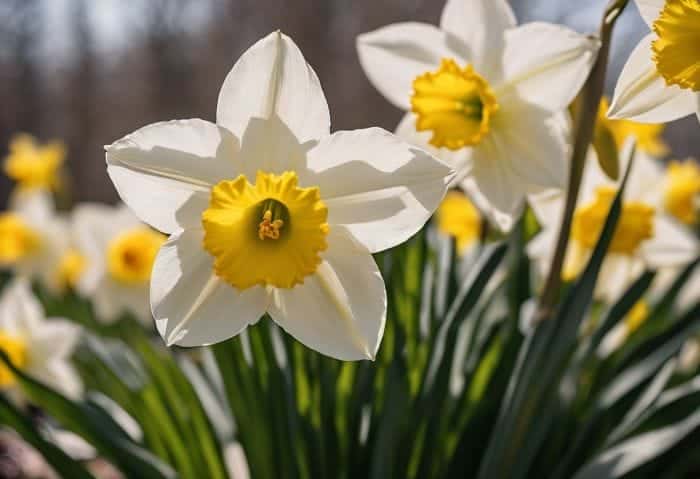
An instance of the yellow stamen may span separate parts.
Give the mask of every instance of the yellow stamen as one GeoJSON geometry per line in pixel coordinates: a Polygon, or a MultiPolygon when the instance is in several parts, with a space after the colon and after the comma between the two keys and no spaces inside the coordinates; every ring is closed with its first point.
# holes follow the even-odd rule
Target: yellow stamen
{"type": "Polygon", "coordinates": [[[478,210],[469,199],[466,195],[460,192],[454,190],[447,193],[437,212],[438,223],[438,227],[441,232],[455,238],[458,252],[462,254],[479,239],[481,232],[481,216],[478,210]]]}
{"type": "MultiPolygon", "coordinates": [[[[629,255],[633,255],[644,241],[653,237],[654,233],[654,222],[655,209],[651,206],[641,202],[623,202],[622,209],[608,252],[629,255]]],[[[578,208],[575,213],[571,233],[572,238],[582,247],[589,250],[595,246],[601,233],[611,205],[616,193],[616,189],[609,187],[599,187],[596,191],[595,198],[590,202],[578,208]]]]}
{"type": "Polygon", "coordinates": [[[696,0],[666,0],[664,7],[654,24],[653,28],[658,37],[652,44],[652,57],[656,65],[657,70],[669,86],[674,85],[695,91],[700,91],[700,20],[700,2],[696,0]]]}
{"type": "Polygon", "coordinates": [[[600,103],[598,118],[598,125],[607,128],[613,136],[616,145],[619,151],[621,149],[626,139],[631,136],[637,140],[637,148],[654,156],[664,156],[669,152],[669,148],[663,139],[662,135],[665,128],[665,124],[647,124],[626,120],[615,120],[607,118],[606,113],[609,108],[608,99],[603,97],[600,103]]]}
{"type": "Polygon", "coordinates": [[[683,223],[690,225],[695,224],[698,220],[698,208],[700,204],[700,168],[694,160],[689,159],[683,162],[671,161],[667,169],[666,176],[666,187],[664,193],[664,205],[665,209],[683,223]]]}
{"type": "Polygon", "coordinates": [[[259,225],[258,234],[260,240],[264,240],[266,238],[277,240],[280,236],[280,230],[284,224],[284,220],[278,219],[272,220],[272,211],[268,209],[264,212],[263,219],[259,225]]]}
{"type": "Polygon", "coordinates": [[[411,98],[412,111],[417,115],[416,127],[418,131],[432,131],[430,142],[433,146],[457,150],[466,146],[477,145],[489,131],[491,118],[498,108],[496,98],[487,81],[476,72],[470,64],[461,69],[453,59],[443,59],[440,68],[434,72],[428,72],[416,78],[413,83],[414,92],[411,98]]]}
{"type": "Polygon", "coordinates": [[[28,226],[24,220],[18,215],[11,213],[2,213],[0,216],[0,264],[5,265],[11,265],[25,258],[39,250],[41,245],[40,237],[35,230],[28,226]]]}
{"type": "Polygon", "coordinates": [[[15,136],[10,144],[10,153],[6,158],[4,164],[4,170],[8,177],[16,181],[21,189],[57,189],[60,183],[59,170],[65,158],[65,146],[59,142],[53,142],[43,146],[38,146],[33,137],[24,134],[15,136]]]}
{"type": "MultiPolygon", "coordinates": [[[[11,363],[20,370],[26,366],[28,359],[26,343],[20,338],[15,335],[8,334],[0,330],[0,348],[8,357],[11,363]]],[[[11,386],[15,383],[15,377],[11,370],[4,363],[0,362],[0,388],[4,388],[11,386]]]]}
{"type": "Polygon", "coordinates": [[[303,282],[305,277],[315,272],[321,261],[320,253],[327,248],[326,237],[329,230],[327,222],[327,208],[320,198],[320,190],[316,187],[300,188],[296,173],[286,172],[280,175],[258,171],[255,184],[250,184],[243,174],[233,180],[222,181],[212,188],[209,208],[201,215],[204,229],[204,247],[214,258],[214,270],[217,276],[238,289],[245,289],[257,285],[269,285],[281,288],[290,288],[303,282]]]}
{"type": "Polygon", "coordinates": [[[159,249],[166,240],[165,236],[145,227],[140,227],[120,234],[109,243],[107,250],[107,269],[111,276],[119,282],[129,285],[146,284],[150,278],[152,267],[159,249]]]}

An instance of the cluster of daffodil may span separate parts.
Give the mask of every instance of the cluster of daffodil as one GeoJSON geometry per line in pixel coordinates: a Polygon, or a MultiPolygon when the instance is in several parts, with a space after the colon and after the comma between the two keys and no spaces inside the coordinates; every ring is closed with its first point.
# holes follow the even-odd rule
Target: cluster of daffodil
{"type": "MultiPolygon", "coordinates": [[[[553,287],[545,278],[555,275],[555,288],[580,280],[594,259],[617,194],[624,187],[619,214],[592,293],[597,304],[614,305],[647,270],[659,271],[653,288],[626,311],[624,320],[605,332],[595,350],[600,359],[614,354],[647,320],[651,306],[683,270],[689,274],[678,303],[683,310],[698,305],[700,273],[687,268],[700,254],[700,167],[695,159],[674,160],[662,136],[664,123],[700,111],[700,4],[694,0],[636,0],[643,17],[653,30],[633,52],[622,73],[611,101],[594,94],[592,138],[585,140],[581,178],[575,179],[575,163],[581,106],[571,103],[591,101],[582,91],[599,70],[602,39],[541,21],[519,26],[506,0],[448,0],[438,26],[400,22],[357,37],[357,53],[367,77],[389,102],[407,112],[393,134],[379,128],[331,132],[329,110],[319,79],[292,39],[278,31],[258,40],[235,64],[220,89],[215,123],[195,118],[150,124],[106,146],[107,171],[124,205],[77,204],[69,213],[57,210],[52,196],[66,187],[62,172],[65,150],[58,142],[41,146],[24,134],[13,139],[4,172],[18,183],[7,211],[0,215],[0,265],[13,273],[0,301],[0,348],[14,367],[72,396],[79,395],[83,384],[68,362],[81,330],[67,319],[47,319],[32,291],[32,284],[58,298],[74,293],[90,303],[98,320],[109,324],[128,314],[155,328],[168,346],[204,346],[225,342],[266,317],[306,347],[339,360],[376,359],[390,314],[403,308],[393,304],[374,255],[404,243],[419,232],[435,213],[427,237],[454,241],[464,279],[484,254],[483,245],[520,231],[526,240],[536,291],[553,287]],[[555,256],[562,254],[561,272],[555,256]]],[[[687,370],[698,366],[698,339],[687,342],[684,353],[687,370]]],[[[11,369],[1,366],[0,386],[10,388],[15,381],[11,369]]],[[[522,321],[522,334],[531,334],[538,321],[522,321]]],[[[580,334],[595,329],[598,318],[593,313],[580,334]]],[[[431,261],[414,267],[429,272],[431,261]]]]}

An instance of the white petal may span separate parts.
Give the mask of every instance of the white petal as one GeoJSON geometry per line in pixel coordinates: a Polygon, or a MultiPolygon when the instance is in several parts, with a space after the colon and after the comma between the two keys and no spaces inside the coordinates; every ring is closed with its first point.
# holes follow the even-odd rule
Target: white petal
{"type": "Polygon", "coordinates": [[[695,95],[692,91],[682,89],[676,85],[667,86],[664,80],[658,72],[651,58],[652,53],[651,44],[656,34],[650,33],[641,40],[628,59],[619,77],[608,114],[609,118],[623,118],[645,123],[663,123],[687,116],[696,112],[697,106],[695,95]]]}
{"type": "Polygon", "coordinates": [[[680,266],[689,263],[698,257],[700,253],[700,245],[695,237],[684,227],[670,219],[657,213],[657,218],[654,225],[654,237],[643,243],[641,247],[643,256],[648,265],[653,268],[669,267],[680,266]]]}
{"type": "Polygon", "coordinates": [[[38,359],[42,362],[46,362],[51,358],[66,358],[70,356],[78,343],[82,330],[78,325],[70,321],[57,318],[53,318],[31,333],[31,353],[32,358],[38,359]]]}
{"type": "Polygon", "coordinates": [[[11,195],[9,202],[9,206],[11,210],[17,213],[21,216],[31,225],[38,227],[42,227],[44,222],[50,221],[55,214],[55,207],[53,199],[50,193],[46,191],[18,190],[11,195]]]}
{"type": "Polygon", "coordinates": [[[425,152],[409,145],[390,133],[378,128],[345,132],[337,132],[323,140],[309,152],[308,163],[310,171],[308,182],[319,185],[322,198],[328,208],[328,222],[331,226],[339,224],[347,227],[354,236],[372,252],[380,251],[404,242],[420,229],[440,203],[453,173],[447,166],[425,152]]]}
{"type": "Polygon", "coordinates": [[[292,336],[309,347],[329,356],[343,360],[374,359],[384,331],[387,301],[385,287],[379,271],[372,257],[367,250],[340,227],[332,228],[328,238],[329,248],[323,255],[324,260],[314,274],[305,278],[304,283],[291,289],[279,289],[275,291],[275,300],[269,312],[273,319],[292,336]]]}
{"type": "Polygon", "coordinates": [[[301,142],[321,138],[329,133],[330,125],[330,117],[327,103],[318,78],[295,43],[287,36],[278,31],[270,34],[253,45],[241,56],[227,76],[220,91],[217,109],[217,123],[224,126],[240,137],[247,127],[249,120],[254,117],[268,119],[276,115],[283,121],[301,142]]]}
{"type": "Polygon", "coordinates": [[[630,285],[642,272],[644,268],[644,262],[637,258],[626,255],[614,254],[609,253],[603,261],[594,292],[595,297],[611,302],[618,300],[620,297],[630,285]]]}
{"type": "Polygon", "coordinates": [[[12,335],[28,336],[45,324],[45,319],[42,307],[33,294],[29,281],[25,278],[19,277],[12,280],[4,289],[0,298],[0,330],[12,335]]]}
{"type": "Polygon", "coordinates": [[[38,365],[35,367],[30,367],[27,371],[29,375],[37,379],[47,385],[56,389],[64,395],[72,399],[77,400],[82,396],[83,390],[83,384],[77,371],[67,361],[58,359],[51,361],[45,364],[38,365]]]}
{"type": "Polygon", "coordinates": [[[415,127],[416,121],[416,117],[414,113],[409,112],[404,115],[396,129],[395,134],[401,139],[426,151],[442,161],[455,171],[455,175],[451,181],[450,186],[454,186],[460,182],[471,172],[472,164],[472,154],[473,150],[470,148],[464,148],[454,151],[444,148],[437,148],[429,143],[432,133],[428,131],[417,131],[415,127]]]}
{"type": "Polygon", "coordinates": [[[436,69],[443,58],[452,58],[464,64],[463,56],[455,42],[455,38],[434,26],[420,23],[397,23],[357,36],[357,46],[360,62],[365,73],[375,88],[388,100],[396,106],[405,110],[410,110],[410,100],[413,90],[412,83],[419,75],[436,69]]]}
{"type": "Polygon", "coordinates": [[[506,0],[448,0],[441,15],[440,25],[442,29],[454,35],[463,41],[467,48],[466,56],[479,72],[493,82],[499,81],[502,66],[500,53],[504,47],[504,34],[506,30],[515,27],[517,23],[514,13],[506,0]]]}
{"type": "Polygon", "coordinates": [[[651,27],[659,15],[664,6],[665,0],[636,0],[636,4],[638,8],[640,14],[649,27],[651,27]]]}
{"type": "Polygon", "coordinates": [[[138,217],[158,230],[168,233],[187,226],[198,225],[201,220],[201,211],[207,207],[211,186],[224,179],[232,178],[238,175],[242,167],[238,162],[238,141],[228,130],[205,121],[195,119],[158,123],[146,126],[106,147],[108,172],[123,201],[132,208],[138,217]]]}
{"type": "Polygon", "coordinates": [[[257,171],[280,174],[286,171],[299,171],[305,168],[307,150],[316,144],[316,141],[310,141],[302,145],[289,128],[277,116],[270,119],[263,119],[255,118],[250,121],[242,137],[241,152],[241,157],[244,161],[244,169],[240,172],[245,175],[252,184],[255,180],[257,171]]]}
{"type": "Polygon", "coordinates": [[[203,234],[201,230],[191,229],[173,235],[160,250],[154,265],[151,282],[151,305],[157,328],[168,345],[176,344],[180,346],[199,346],[223,341],[241,332],[245,327],[258,321],[266,310],[267,294],[262,287],[254,287],[243,291],[239,291],[220,280],[213,272],[213,258],[202,248],[203,234]]]}
{"type": "Polygon", "coordinates": [[[509,232],[512,228],[514,218],[509,214],[505,214],[494,208],[487,198],[483,194],[479,189],[472,175],[466,178],[461,181],[460,186],[477,208],[487,219],[491,224],[503,232],[509,232]]]}
{"type": "Polygon", "coordinates": [[[507,31],[505,35],[505,49],[503,54],[504,84],[495,87],[497,96],[502,103],[506,102],[509,95],[516,94],[527,101],[552,111],[556,111],[566,108],[578,93],[588,76],[595,60],[600,43],[596,40],[564,27],[548,23],[532,22],[507,31]]]}

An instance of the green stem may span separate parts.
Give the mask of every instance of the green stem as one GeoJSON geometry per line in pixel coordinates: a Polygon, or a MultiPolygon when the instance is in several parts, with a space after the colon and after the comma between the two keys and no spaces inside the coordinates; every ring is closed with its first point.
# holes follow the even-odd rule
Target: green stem
{"type": "Polygon", "coordinates": [[[536,315],[536,321],[548,320],[552,317],[559,295],[562,280],[561,275],[569,240],[572,223],[584,169],[585,162],[592,139],[599,106],[603,92],[609,54],[611,37],[614,25],[627,4],[629,0],[611,0],[606,9],[600,28],[600,35],[601,45],[596,62],[580,94],[580,106],[575,113],[574,124],[576,128],[576,135],[572,155],[571,168],[563,217],[554,253],[536,315]]]}

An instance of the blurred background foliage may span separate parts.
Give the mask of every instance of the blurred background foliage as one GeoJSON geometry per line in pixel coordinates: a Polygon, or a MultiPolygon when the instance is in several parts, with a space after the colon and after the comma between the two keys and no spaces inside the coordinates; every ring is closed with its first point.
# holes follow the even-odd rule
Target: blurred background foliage
{"type": "MultiPolygon", "coordinates": [[[[355,36],[387,24],[404,21],[437,23],[443,3],[427,0],[0,0],[0,157],[4,157],[10,136],[19,131],[31,133],[43,140],[61,138],[68,143],[68,167],[73,174],[75,199],[113,202],[117,196],[104,171],[102,146],[142,125],[168,118],[213,118],[218,88],[235,59],[258,38],[278,28],[293,37],[318,73],[330,104],[334,129],[351,129],[377,125],[394,130],[401,113],[382,98],[364,77],[355,52],[355,36]]],[[[510,0],[520,21],[544,20],[566,24],[584,33],[596,30],[604,0],[510,0]]],[[[617,27],[613,44],[612,68],[608,80],[608,94],[627,55],[644,33],[646,28],[633,5],[629,7],[617,27]]],[[[666,136],[675,156],[700,155],[700,142],[693,117],[669,125],[666,136]]],[[[5,205],[10,188],[7,178],[0,178],[0,204],[5,205]]]]}

